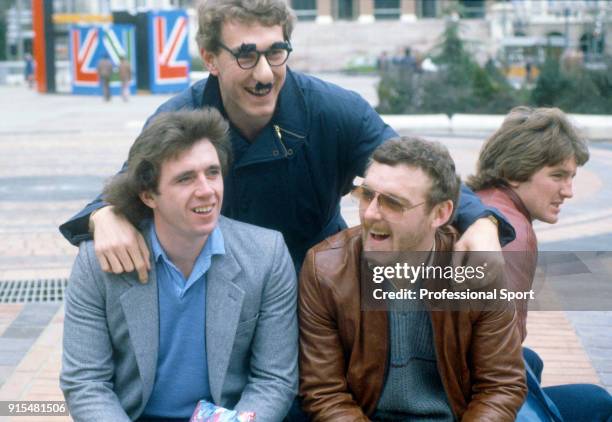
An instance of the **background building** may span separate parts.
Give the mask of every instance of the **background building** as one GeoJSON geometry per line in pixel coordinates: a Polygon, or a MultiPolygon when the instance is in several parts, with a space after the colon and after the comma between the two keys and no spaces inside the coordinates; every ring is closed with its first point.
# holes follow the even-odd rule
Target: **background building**
{"type": "MultiPolygon", "coordinates": [[[[400,54],[409,46],[417,56],[426,56],[436,44],[449,15],[462,19],[462,35],[480,60],[499,56],[499,52],[505,45],[552,43],[562,49],[581,50],[587,62],[600,60],[612,51],[612,3],[607,0],[324,0],[290,0],[300,20],[293,37],[294,51],[290,62],[293,68],[309,71],[331,71],[371,66],[383,51],[392,56],[400,54]]],[[[75,22],[110,21],[111,13],[117,11],[135,12],[150,9],[187,8],[191,18],[191,55],[197,57],[198,53],[193,36],[197,24],[193,7],[195,1],[186,0],[53,0],[56,16],[57,60],[66,60],[66,44],[63,40],[69,24],[75,22]]],[[[2,0],[7,7],[0,9],[0,59],[22,61],[24,53],[32,51],[32,40],[30,0],[2,0]]]]}

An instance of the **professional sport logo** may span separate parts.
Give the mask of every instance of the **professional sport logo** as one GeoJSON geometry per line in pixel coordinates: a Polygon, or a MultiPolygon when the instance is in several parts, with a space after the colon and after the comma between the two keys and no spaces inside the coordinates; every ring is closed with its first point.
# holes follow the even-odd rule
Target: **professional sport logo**
{"type": "Polygon", "coordinates": [[[120,93],[120,81],[116,71],[119,65],[121,57],[125,57],[130,63],[132,71],[131,90],[134,91],[136,86],[136,70],[134,29],[132,25],[112,25],[108,26],[73,26],[70,30],[70,59],[72,82],[72,93],[77,94],[83,94],[98,95],[102,93],[97,68],[98,61],[105,55],[109,58],[116,69],[111,79],[111,89],[114,95],[120,93]]]}
{"type": "Polygon", "coordinates": [[[153,92],[165,92],[178,90],[186,88],[189,83],[189,77],[190,59],[188,51],[188,19],[185,11],[152,12],[149,19],[150,25],[150,33],[152,49],[151,54],[152,73],[151,88],[153,92]]]}

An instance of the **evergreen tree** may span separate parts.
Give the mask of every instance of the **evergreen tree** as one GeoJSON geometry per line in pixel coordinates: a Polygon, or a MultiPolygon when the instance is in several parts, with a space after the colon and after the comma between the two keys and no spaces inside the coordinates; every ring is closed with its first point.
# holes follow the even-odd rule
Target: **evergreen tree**
{"type": "Polygon", "coordinates": [[[6,16],[8,8],[8,2],[5,0],[0,0],[0,61],[3,61],[7,59],[6,55],[7,43],[6,37],[7,27],[7,20],[6,16]]]}
{"type": "Polygon", "coordinates": [[[559,105],[564,95],[570,94],[571,86],[571,82],[561,71],[560,64],[558,60],[553,57],[548,57],[542,67],[534,88],[531,95],[531,102],[538,107],[551,107],[559,105]]]}
{"type": "Polygon", "coordinates": [[[491,68],[481,68],[469,52],[460,36],[460,27],[458,22],[449,20],[437,47],[438,53],[432,59],[439,67],[436,73],[408,75],[400,68],[382,73],[378,91],[380,102],[378,111],[382,113],[444,113],[450,116],[456,113],[505,113],[517,103],[512,87],[507,83],[499,71],[491,68]]]}

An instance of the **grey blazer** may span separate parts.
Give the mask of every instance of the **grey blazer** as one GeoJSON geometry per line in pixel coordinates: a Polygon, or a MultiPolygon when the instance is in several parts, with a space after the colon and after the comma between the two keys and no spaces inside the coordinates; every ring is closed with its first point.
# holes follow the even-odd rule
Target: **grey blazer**
{"type": "MultiPolygon", "coordinates": [[[[206,305],[206,350],[209,372],[209,383],[213,400],[218,405],[237,410],[255,411],[257,420],[262,422],[281,421],[286,414],[297,392],[298,330],[296,316],[297,287],[294,267],[281,234],[276,232],[221,217],[219,223],[224,239],[226,254],[213,257],[212,264],[207,274],[206,305]]],[[[137,419],[142,413],[152,391],[157,366],[159,325],[157,283],[154,269],[150,272],[148,284],[140,284],[135,273],[111,274],[102,271],[95,255],[93,242],[82,242],[72,271],[66,295],[62,366],[60,381],[70,412],[75,421],[125,421],[137,419]]]]}

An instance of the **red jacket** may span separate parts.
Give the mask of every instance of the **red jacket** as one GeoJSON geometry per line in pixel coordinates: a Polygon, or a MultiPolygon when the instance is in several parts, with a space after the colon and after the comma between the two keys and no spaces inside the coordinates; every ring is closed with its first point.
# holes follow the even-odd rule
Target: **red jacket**
{"type": "MultiPolygon", "coordinates": [[[[518,195],[508,187],[495,187],[476,192],[484,204],[497,208],[515,229],[516,239],[502,248],[506,264],[506,282],[510,289],[521,291],[526,291],[531,288],[534,278],[537,261],[537,239],[532,226],[531,216],[518,195]]],[[[523,341],[527,334],[526,326],[527,310],[527,300],[516,300],[516,307],[518,315],[518,326],[523,341]]]]}

